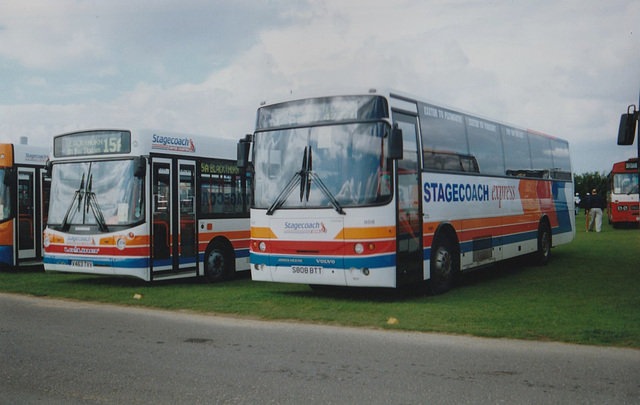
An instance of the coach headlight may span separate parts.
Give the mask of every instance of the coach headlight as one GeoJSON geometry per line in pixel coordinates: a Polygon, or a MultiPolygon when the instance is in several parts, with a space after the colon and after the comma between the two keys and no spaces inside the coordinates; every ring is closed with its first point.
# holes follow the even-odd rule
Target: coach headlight
{"type": "Polygon", "coordinates": [[[354,250],[356,254],[362,254],[364,251],[364,247],[361,243],[357,243],[354,247],[354,250]]]}
{"type": "Polygon", "coordinates": [[[266,251],[266,243],[264,242],[260,242],[258,248],[259,246],[259,250],[263,252],[266,251]]]}
{"type": "Polygon", "coordinates": [[[124,238],[120,238],[120,240],[119,238],[116,245],[119,250],[124,250],[126,245],[126,242],[124,238]]]}
{"type": "Polygon", "coordinates": [[[50,239],[49,236],[45,236],[43,242],[44,248],[49,247],[50,243],[50,239]]]}

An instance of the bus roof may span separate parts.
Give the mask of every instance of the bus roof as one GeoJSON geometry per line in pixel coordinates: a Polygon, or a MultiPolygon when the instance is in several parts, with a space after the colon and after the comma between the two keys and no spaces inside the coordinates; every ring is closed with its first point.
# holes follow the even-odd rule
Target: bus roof
{"type": "Polygon", "coordinates": [[[111,158],[127,156],[147,156],[154,153],[188,156],[204,156],[223,159],[235,160],[237,156],[237,139],[222,138],[210,136],[206,136],[156,129],[138,129],[102,128],[76,131],[57,135],[53,137],[54,148],[52,160],[75,158],[84,158],[89,156],[111,158]],[[98,137],[102,136],[104,141],[109,141],[110,134],[120,134],[122,133],[131,134],[126,136],[126,144],[120,150],[105,153],[99,152],[97,146],[93,144],[81,145],[80,149],[73,149],[77,146],[67,146],[63,141],[65,137],[74,137],[78,138],[84,135],[89,138],[94,135],[98,137]]]}
{"type": "MultiPolygon", "coordinates": [[[[303,93],[299,96],[293,96],[286,98],[282,97],[271,102],[263,101],[259,108],[271,106],[287,102],[303,100],[313,98],[339,96],[367,96],[377,95],[385,97],[389,99],[412,101],[434,105],[445,109],[454,111],[472,117],[481,119],[512,128],[559,141],[566,142],[566,140],[534,130],[525,128],[471,112],[423,97],[413,94],[384,87],[365,89],[361,88],[357,89],[352,89],[346,88],[333,91],[329,90],[319,91],[314,91],[303,93]]],[[[391,107],[396,106],[392,102],[391,107]]]]}
{"type": "Polygon", "coordinates": [[[44,166],[48,158],[50,150],[46,147],[18,144],[5,143],[7,144],[0,144],[0,149],[2,156],[0,159],[0,165],[5,167],[17,164],[41,166],[44,166]],[[7,155],[12,152],[13,152],[11,156],[7,155]]]}

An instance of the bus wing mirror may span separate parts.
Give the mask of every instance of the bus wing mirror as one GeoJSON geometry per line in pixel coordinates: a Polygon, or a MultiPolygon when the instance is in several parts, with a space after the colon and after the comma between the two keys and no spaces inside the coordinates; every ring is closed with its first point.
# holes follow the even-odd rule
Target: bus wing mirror
{"type": "Polygon", "coordinates": [[[144,178],[146,174],[146,160],[143,156],[139,156],[134,159],[134,176],[137,178],[144,178]]]}
{"type": "Polygon", "coordinates": [[[618,145],[633,145],[636,129],[636,123],[638,119],[638,111],[630,112],[621,115],[619,130],[618,135],[618,145]]]}
{"type": "Polygon", "coordinates": [[[4,185],[11,188],[15,186],[16,172],[15,167],[5,168],[4,181],[4,185]]]}
{"type": "Polygon", "coordinates": [[[51,178],[52,170],[52,164],[50,160],[48,158],[45,163],[44,173],[45,177],[50,178],[51,178]]]}
{"type": "Polygon", "coordinates": [[[402,131],[398,126],[398,124],[394,124],[388,142],[388,152],[389,158],[399,160],[403,159],[403,135],[402,131]]]}
{"type": "Polygon", "coordinates": [[[249,162],[249,155],[251,143],[252,138],[250,134],[248,134],[242,139],[238,142],[237,149],[237,167],[243,169],[247,169],[249,162]]]}

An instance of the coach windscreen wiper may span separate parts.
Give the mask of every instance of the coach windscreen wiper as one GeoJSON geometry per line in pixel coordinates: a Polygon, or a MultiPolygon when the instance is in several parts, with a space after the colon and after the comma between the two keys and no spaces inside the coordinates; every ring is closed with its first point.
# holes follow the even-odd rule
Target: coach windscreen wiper
{"type": "Polygon", "coordinates": [[[304,199],[308,202],[312,182],[316,183],[318,187],[328,198],[335,210],[342,215],[346,215],[344,211],[337,200],[326,186],[319,176],[314,173],[312,169],[312,151],[311,147],[305,147],[303,154],[302,169],[294,174],[293,176],[265,214],[271,215],[283,205],[296,186],[300,185],[300,202],[304,199]]]}

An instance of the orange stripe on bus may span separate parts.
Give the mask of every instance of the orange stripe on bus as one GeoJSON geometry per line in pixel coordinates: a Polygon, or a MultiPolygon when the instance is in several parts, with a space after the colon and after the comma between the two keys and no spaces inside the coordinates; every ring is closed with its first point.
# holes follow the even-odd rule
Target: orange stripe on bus
{"type": "Polygon", "coordinates": [[[368,227],[364,228],[345,228],[337,234],[335,238],[336,240],[343,239],[349,240],[354,239],[360,240],[363,239],[373,239],[392,238],[396,236],[395,227],[368,227]]]}
{"type": "Polygon", "coordinates": [[[251,238],[260,239],[277,239],[276,235],[273,232],[270,228],[266,227],[251,227],[251,238]]]}
{"type": "Polygon", "coordinates": [[[0,245],[5,246],[12,246],[14,242],[13,241],[13,232],[14,222],[15,221],[11,220],[4,223],[0,224],[0,245]]]}

